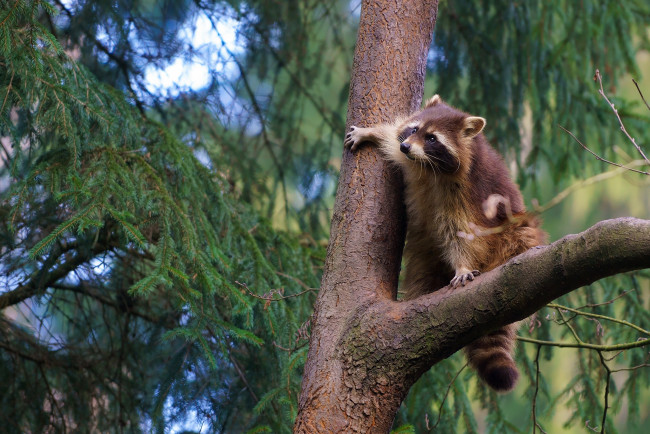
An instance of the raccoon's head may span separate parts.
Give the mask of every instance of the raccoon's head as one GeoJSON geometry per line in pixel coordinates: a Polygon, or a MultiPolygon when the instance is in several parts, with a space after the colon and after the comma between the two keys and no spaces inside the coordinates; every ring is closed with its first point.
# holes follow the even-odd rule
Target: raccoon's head
{"type": "Polygon", "coordinates": [[[424,109],[416,113],[403,123],[399,133],[400,150],[408,159],[444,174],[454,174],[466,171],[471,164],[472,146],[473,139],[482,131],[486,122],[484,118],[469,115],[445,104],[437,94],[427,101],[424,109]]]}

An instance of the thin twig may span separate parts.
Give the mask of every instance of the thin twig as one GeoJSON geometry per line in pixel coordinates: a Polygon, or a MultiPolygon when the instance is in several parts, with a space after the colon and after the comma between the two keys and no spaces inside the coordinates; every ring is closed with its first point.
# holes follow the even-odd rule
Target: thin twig
{"type": "Polygon", "coordinates": [[[625,166],[608,160],[601,157],[590,149],[585,145],[571,132],[562,126],[560,125],[558,126],[568,134],[578,143],[586,150],[590,153],[597,159],[611,165],[625,169],[633,172],[642,174],[650,176],[650,172],[642,171],[625,166]]]}
{"type": "Polygon", "coordinates": [[[235,358],[229,353],[228,355],[230,360],[234,367],[238,375],[248,390],[250,394],[256,403],[260,402],[259,401],[258,397],[250,386],[244,373],[237,362],[235,358]]]}
{"type": "Polygon", "coordinates": [[[647,163],[650,164],[650,161],[636,142],[630,135],[627,131],[617,110],[614,105],[607,97],[604,92],[602,82],[602,78],[598,69],[596,69],[594,79],[598,81],[600,86],[599,92],[601,96],[605,99],[611,108],[614,112],[619,122],[621,129],[647,163]]]}
{"type": "Polygon", "coordinates": [[[626,321],[598,314],[595,314],[581,311],[554,303],[549,303],[547,306],[550,308],[560,309],[566,311],[578,314],[586,317],[595,318],[606,320],[618,323],[632,328],[643,334],[650,336],[650,331],[644,329],[640,327],[626,321]]]}
{"type": "Polygon", "coordinates": [[[646,101],[640,89],[638,82],[634,79],[632,79],[642,100],[648,109],[650,110],[650,106],[646,101]]]}
{"type": "Polygon", "coordinates": [[[605,362],[603,357],[602,352],[598,351],[601,362],[607,373],[606,379],[606,383],[604,401],[604,407],[602,420],[601,425],[601,433],[605,433],[606,414],[607,416],[608,405],[609,383],[610,383],[611,371],[605,362]]]}
{"type": "Polygon", "coordinates": [[[436,422],[432,428],[435,432],[435,429],[438,425],[441,419],[442,411],[442,409],[447,398],[449,394],[451,387],[460,374],[468,365],[468,363],[465,363],[456,374],[453,378],[448,385],[444,396],[442,400],[439,408],[438,417],[436,422]]]}
{"type": "Polygon", "coordinates": [[[306,290],[311,291],[316,291],[319,289],[310,287],[307,285],[301,280],[293,276],[277,271],[276,272],[277,275],[291,279],[297,283],[301,286],[306,290]]]}
{"type": "Polygon", "coordinates": [[[581,344],[584,343],[580,338],[577,333],[575,329],[573,327],[565,317],[561,307],[558,306],[560,305],[556,305],[555,308],[562,319],[562,324],[566,325],[569,328],[577,342],[581,344]]]}
{"type": "Polygon", "coordinates": [[[611,370],[610,372],[612,373],[624,371],[633,371],[641,368],[650,367],[650,364],[646,363],[639,365],[633,367],[616,369],[617,370],[611,370]]]}
{"type": "Polygon", "coordinates": [[[542,433],[547,434],[538,423],[536,416],[536,402],[539,386],[539,375],[540,371],[539,366],[539,361],[540,351],[543,345],[538,345],[537,348],[535,360],[536,373],[535,384],[535,390],[532,402],[532,408],[533,430],[533,434],[535,434],[538,427],[542,433]]]}
{"type": "Polygon", "coordinates": [[[59,404],[59,400],[55,396],[50,385],[45,372],[43,368],[43,363],[38,363],[39,371],[47,388],[50,399],[52,404],[51,405],[56,408],[56,409],[59,414],[60,419],[63,425],[63,432],[67,432],[66,419],[65,415],[63,413],[59,404]]]}
{"type": "Polygon", "coordinates": [[[249,288],[246,283],[242,283],[236,280],[235,283],[242,287],[252,296],[259,299],[267,301],[267,302],[278,301],[302,295],[308,292],[317,291],[317,289],[313,288],[308,288],[308,289],[298,293],[285,296],[283,295],[279,295],[279,298],[272,298],[276,294],[281,294],[282,288],[273,290],[268,293],[261,296],[254,293],[249,288]]]}
{"type": "Polygon", "coordinates": [[[565,348],[580,348],[591,349],[599,351],[615,351],[634,348],[642,347],[650,345],[650,338],[646,339],[640,339],[634,342],[630,342],[622,344],[606,345],[591,344],[586,342],[576,343],[546,341],[523,337],[524,336],[517,336],[517,340],[524,342],[548,346],[551,346],[565,348]]]}
{"type": "Polygon", "coordinates": [[[579,307],[573,308],[575,309],[592,308],[610,304],[617,300],[617,299],[621,298],[631,292],[635,291],[635,289],[632,289],[625,291],[616,297],[612,299],[605,302],[594,304],[587,304],[579,307]]]}

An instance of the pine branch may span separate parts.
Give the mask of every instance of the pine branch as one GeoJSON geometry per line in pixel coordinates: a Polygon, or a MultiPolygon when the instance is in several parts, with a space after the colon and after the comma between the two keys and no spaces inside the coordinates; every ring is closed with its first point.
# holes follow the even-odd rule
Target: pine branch
{"type": "MultiPolygon", "coordinates": [[[[94,32],[86,31],[83,33],[94,43],[96,47],[116,63],[124,76],[125,82],[136,106],[142,117],[146,117],[146,111],[143,102],[138,98],[137,94],[133,88],[131,81],[131,67],[129,62],[125,58],[118,56],[95,37],[94,32]]],[[[59,0],[54,0],[59,7],[68,15],[69,19],[74,19],[73,15],[63,2],[59,0]]]]}
{"type": "MultiPolygon", "coordinates": [[[[108,297],[102,294],[108,290],[91,285],[83,281],[76,285],[72,285],[57,283],[50,285],[50,288],[57,290],[73,292],[93,299],[103,304],[111,307],[115,309],[124,309],[119,302],[108,297]]],[[[175,328],[178,324],[168,315],[154,316],[145,311],[141,311],[129,306],[128,313],[153,324],[160,324],[169,329],[175,328]]]]}
{"type": "Polygon", "coordinates": [[[98,354],[96,350],[84,350],[77,348],[68,347],[66,352],[58,350],[50,350],[45,343],[41,342],[32,335],[26,332],[12,322],[0,317],[0,348],[23,359],[37,363],[69,369],[89,368],[102,360],[106,360],[114,354],[110,353],[104,353],[98,354]]]}
{"type": "Polygon", "coordinates": [[[20,285],[16,288],[0,295],[0,310],[19,303],[40,293],[62,278],[66,277],[69,273],[99,254],[109,251],[113,247],[107,242],[105,243],[96,243],[94,247],[88,251],[88,254],[82,254],[83,250],[78,250],[76,255],[64,255],[65,259],[61,265],[49,271],[44,270],[40,270],[33,273],[26,283],[20,285]]]}

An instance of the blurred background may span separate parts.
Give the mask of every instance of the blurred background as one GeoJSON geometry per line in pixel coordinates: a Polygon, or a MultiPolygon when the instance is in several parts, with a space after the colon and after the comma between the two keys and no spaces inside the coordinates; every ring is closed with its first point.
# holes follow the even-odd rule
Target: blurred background
{"type": "MultiPolygon", "coordinates": [[[[352,60],[362,1],[186,0],[0,0],[0,385],[0,421],[7,432],[289,432],[292,427],[309,336],[309,319],[319,284],[341,158],[352,60]]],[[[600,220],[624,216],[650,219],[650,177],[599,161],[559,127],[563,126],[600,157],[647,173],[650,169],[623,131],[593,75],[599,69],[605,94],[615,105],[627,131],[648,155],[650,112],[639,91],[650,99],[650,7],[645,0],[528,2],[459,0],[441,3],[428,59],[425,98],[437,92],[446,102],[489,121],[484,133],[505,158],[531,210],[539,211],[552,241],[586,229],[600,220]]],[[[546,343],[520,342],[518,356],[523,378],[515,392],[500,397],[481,386],[458,354],[436,365],[412,389],[394,424],[402,432],[603,432],[643,433],[649,424],[650,376],[648,346],[613,352],[556,347],[550,342],[588,342],[605,346],[634,342],[650,330],[650,274],[646,271],[609,278],[568,295],[523,324],[519,335],[546,343]]]]}

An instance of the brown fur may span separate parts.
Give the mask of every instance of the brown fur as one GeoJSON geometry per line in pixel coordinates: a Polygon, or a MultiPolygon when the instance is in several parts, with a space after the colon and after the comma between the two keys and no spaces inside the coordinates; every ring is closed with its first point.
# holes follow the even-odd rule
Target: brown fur
{"type": "MultiPolygon", "coordinates": [[[[489,271],[530,248],[544,243],[546,237],[535,218],[526,214],[521,193],[509,176],[505,164],[499,155],[489,144],[481,132],[485,124],[484,118],[471,116],[444,103],[437,94],[425,103],[425,108],[391,124],[382,124],[369,128],[352,127],[344,143],[353,151],[363,142],[369,141],[377,144],[388,160],[398,165],[403,171],[408,219],[407,238],[404,253],[406,264],[404,283],[405,299],[411,299],[440,288],[450,282],[453,287],[464,285],[481,272],[489,271]]],[[[512,390],[519,375],[512,357],[514,349],[516,326],[512,324],[476,340],[465,348],[469,363],[490,386],[499,391],[512,390]]]]}

